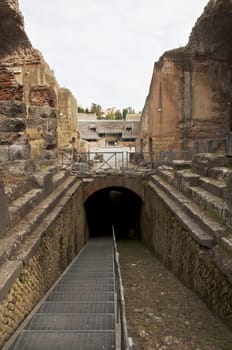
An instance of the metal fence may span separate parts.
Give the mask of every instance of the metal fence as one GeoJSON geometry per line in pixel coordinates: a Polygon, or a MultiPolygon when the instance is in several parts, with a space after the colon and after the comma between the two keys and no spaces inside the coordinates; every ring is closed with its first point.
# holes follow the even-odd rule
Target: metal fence
{"type": "MultiPolygon", "coordinates": [[[[136,170],[144,168],[147,169],[151,169],[153,166],[153,153],[142,153],[123,151],[109,151],[105,152],[99,151],[94,152],[81,153],[77,154],[75,159],[70,163],[72,173],[97,173],[105,172],[120,171],[128,169],[131,170],[136,170]]],[[[63,166],[66,163],[62,163],[63,166]]]]}
{"type": "Polygon", "coordinates": [[[93,152],[76,153],[75,155],[62,153],[59,157],[63,167],[63,165],[70,166],[72,174],[85,173],[95,174],[95,173],[131,170],[138,171],[150,170],[155,168],[159,165],[175,161],[192,161],[195,154],[202,153],[232,153],[232,137],[225,138],[198,140],[194,141],[192,150],[163,150],[155,152],[137,152],[114,148],[112,150],[102,151],[100,149],[93,152]]]}
{"type": "Polygon", "coordinates": [[[192,151],[171,151],[149,152],[136,152],[120,151],[118,152],[114,151],[102,152],[100,151],[98,152],[79,153],[74,161],[68,160],[70,161],[71,173],[75,174],[88,173],[90,174],[105,173],[117,171],[149,171],[155,168],[161,164],[163,164],[177,160],[192,161],[192,151]]]}

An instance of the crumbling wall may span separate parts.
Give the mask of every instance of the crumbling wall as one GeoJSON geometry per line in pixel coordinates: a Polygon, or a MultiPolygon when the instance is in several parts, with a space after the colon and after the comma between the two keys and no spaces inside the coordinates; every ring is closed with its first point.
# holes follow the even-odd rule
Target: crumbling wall
{"type": "Polygon", "coordinates": [[[62,137],[58,138],[58,129],[62,134],[63,130],[64,120],[58,117],[62,114],[67,118],[65,126],[67,138],[72,141],[75,133],[76,144],[78,148],[78,144],[77,140],[80,136],[77,132],[77,109],[76,102],[70,91],[66,89],[66,93],[63,98],[59,99],[60,89],[53,72],[43,58],[40,52],[33,48],[24,30],[24,22],[17,0],[3,0],[0,5],[0,107],[0,162],[11,161],[18,159],[49,160],[57,161],[58,151],[64,144],[62,137]],[[17,114],[19,109],[24,112],[19,116],[17,114]],[[14,149],[12,157],[12,147],[14,149]],[[66,102],[63,101],[67,98],[66,102]]]}
{"type": "Polygon", "coordinates": [[[192,31],[189,42],[186,47],[181,48],[166,52],[155,65],[148,96],[143,111],[142,119],[147,120],[143,129],[140,136],[149,151],[151,147],[154,151],[166,150],[192,150],[196,141],[226,138],[230,136],[232,129],[232,51],[228,42],[232,29],[232,4],[230,0],[211,0],[208,4],[192,31]]]}
{"type": "Polygon", "coordinates": [[[64,88],[60,88],[58,94],[59,106],[60,112],[58,118],[59,118],[58,125],[58,140],[59,148],[65,151],[75,152],[80,149],[79,137],[79,133],[77,129],[77,123],[78,119],[77,110],[77,102],[76,100],[69,90],[64,88]]]}

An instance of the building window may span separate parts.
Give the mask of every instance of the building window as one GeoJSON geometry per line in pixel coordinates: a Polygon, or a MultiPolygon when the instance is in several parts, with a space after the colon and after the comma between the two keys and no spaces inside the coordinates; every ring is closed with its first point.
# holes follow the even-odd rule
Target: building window
{"type": "Polygon", "coordinates": [[[130,125],[126,125],[125,130],[127,132],[131,132],[132,130],[132,126],[130,125]]]}

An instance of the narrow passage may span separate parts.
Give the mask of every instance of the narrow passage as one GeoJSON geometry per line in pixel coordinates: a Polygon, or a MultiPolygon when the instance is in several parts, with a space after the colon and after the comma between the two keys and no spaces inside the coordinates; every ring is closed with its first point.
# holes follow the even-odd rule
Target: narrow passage
{"type": "Polygon", "coordinates": [[[135,345],[134,350],[232,350],[232,332],[217,319],[207,308],[202,301],[197,298],[195,294],[188,289],[157,260],[139,241],[127,240],[122,240],[118,242],[118,246],[126,307],[128,335],[132,337],[135,345]]]}

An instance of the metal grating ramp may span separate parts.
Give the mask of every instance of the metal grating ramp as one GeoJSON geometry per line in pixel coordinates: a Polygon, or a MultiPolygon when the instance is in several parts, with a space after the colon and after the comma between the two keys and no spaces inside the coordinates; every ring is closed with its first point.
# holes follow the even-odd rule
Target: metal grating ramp
{"type": "Polygon", "coordinates": [[[115,287],[114,264],[113,241],[111,238],[94,238],[89,241],[85,247],[55,285],[35,313],[31,316],[8,349],[13,350],[62,350],[66,349],[71,350],[108,350],[115,349],[115,287]]]}

